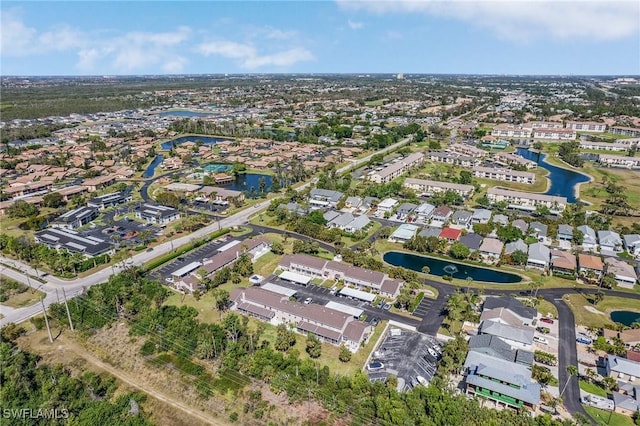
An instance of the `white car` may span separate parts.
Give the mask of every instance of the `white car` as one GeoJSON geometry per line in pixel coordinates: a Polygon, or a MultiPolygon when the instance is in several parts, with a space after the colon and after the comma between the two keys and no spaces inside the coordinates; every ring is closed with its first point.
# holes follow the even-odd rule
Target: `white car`
{"type": "Polygon", "coordinates": [[[546,345],[548,344],[548,341],[544,338],[538,336],[534,336],[533,339],[535,342],[546,345]]]}
{"type": "Polygon", "coordinates": [[[428,385],[428,381],[423,377],[421,376],[417,376],[416,378],[419,383],[424,386],[426,386],[428,385]]]}
{"type": "Polygon", "coordinates": [[[434,358],[438,358],[438,353],[433,349],[429,347],[427,349],[430,355],[434,357],[434,358]]]}
{"type": "Polygon", "coordinates": [[[304,301],[303,303],[306,304],[310,304],[312,302],[312,298],[311,297],[307,297],[304,301]]]}

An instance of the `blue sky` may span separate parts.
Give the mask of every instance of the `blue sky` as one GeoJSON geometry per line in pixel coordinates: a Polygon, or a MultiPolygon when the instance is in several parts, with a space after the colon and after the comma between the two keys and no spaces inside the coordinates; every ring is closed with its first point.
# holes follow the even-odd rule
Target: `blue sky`
{"type": "Polygon", "coordinates": [[[407,1],[326,0],[322,1],[191,1],[18,2],[3,1],[0,6],[0,72],[4,75],[80,75],[216,73],[399,73],[536,74],[640,74],[640,2],[634,1],[514,0],[506,1],[413,0],[407,1]]]}

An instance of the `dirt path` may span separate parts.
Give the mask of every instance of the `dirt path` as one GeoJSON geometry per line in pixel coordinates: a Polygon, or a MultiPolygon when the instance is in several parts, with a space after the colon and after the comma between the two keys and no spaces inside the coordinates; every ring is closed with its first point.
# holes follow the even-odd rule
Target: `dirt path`
{"type": "Polygon", "coordinates": [[[87,350],[72,340],[60,336],[59,340],[64,344],[65,348],[72,351],[81,358],[112,375],[128,385],[143,392],[148,395],[153,397],[162,402],[182,411],[206,424],[218,426],[226,426],[227,424],[209,416],[199,410],[190,407],[172,397],[147,386],[139,380],[103,362],[94,356],[88,353],[87,350]]]}

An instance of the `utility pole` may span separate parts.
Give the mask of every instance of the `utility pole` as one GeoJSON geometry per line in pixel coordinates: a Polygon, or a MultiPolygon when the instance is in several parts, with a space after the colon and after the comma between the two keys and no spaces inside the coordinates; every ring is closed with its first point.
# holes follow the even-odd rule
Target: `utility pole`
{"type": "Polygon", "coordinates": [[[55,290],[56,293],[57,303],[60,303],[59,294],[57,288],[55,290]]]}
{"type": "Polygon", "coordinates": [[[43,309],[44,317],[48,333],[48,338],[49,336],[50,343],[53,343],[53,339],[47,316],[46,309],[43,302],[43,299],[41,299],[41,304],[43,309]]]}
{"type": "Polygon", "coordinates": [[[62,289],[63,293],[63,296],[67,314],[70,327],[71,331],[74,331],[74,327],[72,321],[68,305],[66,295],[64,288],[62,289]]]}

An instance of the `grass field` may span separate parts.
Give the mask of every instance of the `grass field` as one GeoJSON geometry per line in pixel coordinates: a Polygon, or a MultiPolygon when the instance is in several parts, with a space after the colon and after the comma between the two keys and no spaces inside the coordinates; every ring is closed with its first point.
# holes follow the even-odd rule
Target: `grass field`
{"type": "Polygon", "coordinates": [[[39,291],[32,293],[30,289],[22,293],[14,295],[1,304],[14,308],[19,308],[32,305],[36,303],[42,299],[45,295],[43,292],[39,291]]]}
{"type": "Polygon", "coordinates": [[[594,306],[585,296],[578,294],[564,296],[564,299],[573,311],[576,324],[580,324],[587,327],[608,328],[615,327],[615,323],[609,317],[610,312],[614,310],[627,310],[640,311],[639,305],[637,300],[618,297],[605,296],[601,302],[594,306]]]}
{"type": "Polygon", "coordinates": [[[617,413],[612,413],[608,411],[585,405],[583,406],[589,415],[595,419],[598,425],[617,426],[634,426],[634,423],[631,417],[627,416],[617,413]]]}
{"type": "Polygon", "coordinates": [[[601,387],[594,383],[585,380],[581,380],[580,379],[579,384],[580,389],[586,392],[599,396],[606,398],[607,397],[607,393],[605,389],[601,387]]]}

